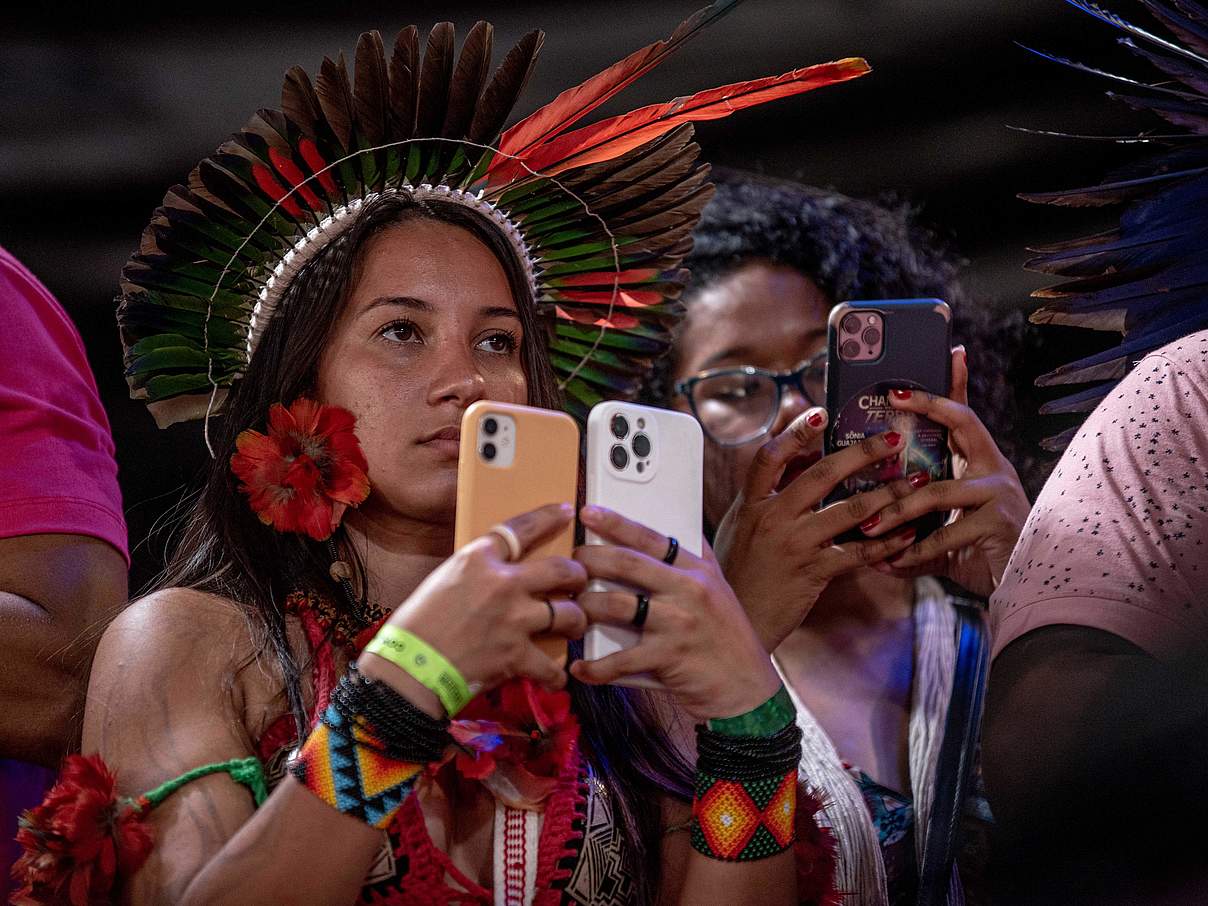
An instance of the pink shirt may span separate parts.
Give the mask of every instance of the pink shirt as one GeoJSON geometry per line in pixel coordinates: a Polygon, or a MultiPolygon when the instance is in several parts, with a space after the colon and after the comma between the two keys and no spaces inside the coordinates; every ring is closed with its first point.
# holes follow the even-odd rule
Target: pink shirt
{"type": "Polygon", "coordinates": [[[1036,502],[990,606],[994,655],[1028,631],[1060,623],[1103,629],[1122,638],[1161,660],[1172,660],[1190,647],[1208,651],[1208,330],[1189,335],[1145,357],[1089,417],[1072,442],[1036,502]]]}
{"type": "Polygon", "coordinates": [[[65,312],[36,278],[7,252],[0,247],[0,514],[0,538],[31,534],[54,533],[88,535],[110,543],[130,562],[111,431],[78,333],[65,312]]]}
{"type": "MultiPolygon", "coordinates": [[[[127,538],[110,429],[78,332],[62,308],[29,271],[0,247],[0,538],[46,533],[84,535],[101,539],[120,551],[129,564],[127,538]]],[[[0,902],[8,902],[9,865],[18,856],[14,838],[18,813],[39,803],[54,773],[38,766],[0,759],[0,902]]]]}

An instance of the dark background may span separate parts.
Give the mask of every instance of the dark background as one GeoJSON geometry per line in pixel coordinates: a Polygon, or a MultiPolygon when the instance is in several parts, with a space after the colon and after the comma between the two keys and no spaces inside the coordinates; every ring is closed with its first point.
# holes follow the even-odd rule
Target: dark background
{"type": "MultiPolygon", "coordinates": [[[[666,35],[705,0],[652,3],[598,0],[594,3],[375,3],[271,6],[221,3],[193,11],[167,4],[151,14],[42,5],[7,13],[0,37],[0,242],[32,269],[60,299],[82,332],[113,425],[136,564],[132,590],[153,573],[163,548],[143,541],[152,525],[196,475],[205,455],[197,425],[159,432],[142,406],[127,399],[112,305],[120,270],[163,192],[259,107],[277,105],[282,74],[295,62],[314,72],[324,53],[351,52],[360,31],[378,27],[389,43],[398,29],[414,21],[425,32],[437,19],[452,18],[462,35],[478,17],[496,24],[496,59],[527,29],[540,25],[548,33],[541,60],[518,111],[522,115],[635,48],[666,35]]],[[[973,299],[1002,311],[1029,308],[1028,292],[1047,281],[1022,269],[1028,244],[1075,235],[1104,220],[1081,213],[1024,204],[1015,193],[1090,183],[1137,152],[1110,145],[1024,134],[1007,126],[1095,133],[1134,132],[1150,124],[1103,98],[1103,83],[1031,56],[1016,41],[1098,63],[1119,62],[1111,29],[1057,0],[751,0],[601,112],[615,112],[707,87],[849,55],[865,55],[875,68],[870,77],[698,127],[705,159],[869,196],[891,192],[914,203],[969,261],[965,280],[973,299]]],[[[1058,341],[1021,359],[1001,383],[1003,394],[1027,388],[1035,374],[1099,339],[1045,330],[1058,341]]],[[[1054,422],[1034,418],[1019,429],[1030,438],[1052,433],[1054,422]]],[[[1114,8],[1136,16],[1128,2],[1114,8]]]]}

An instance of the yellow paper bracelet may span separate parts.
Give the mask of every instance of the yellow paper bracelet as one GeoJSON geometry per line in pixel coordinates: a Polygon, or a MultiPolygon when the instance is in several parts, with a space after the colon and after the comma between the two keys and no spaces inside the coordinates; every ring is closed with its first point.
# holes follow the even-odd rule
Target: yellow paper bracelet
{"type": "Polygon", "coordinates": [[[365,648],[366,652],[379,656],[393,663],[437,696],[449,717],[455,716],[473,698],[463,676],[441,653],[414,634],[395,625],[385,624],[365,648]]]}

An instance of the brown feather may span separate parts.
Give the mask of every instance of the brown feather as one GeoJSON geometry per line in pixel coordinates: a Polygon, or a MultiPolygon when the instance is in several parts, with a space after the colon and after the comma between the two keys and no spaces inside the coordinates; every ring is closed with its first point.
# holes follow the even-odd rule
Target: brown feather
{"type": "Polygon", "coordinates": [[[446,113],[440,135],[449,138],[465,138],[489,72],[493,46],[493,28],[488,22],[478,21],[466,37],[454,71],[446,113]]]}
{"type": "Polygon", "coordinates": [[[397,36],[389,65],[389,79],[391,126],[390,138],[394,141],[408,140],[414,135],[419,81],[419,40],[417,26],[411,25],[402,30],[397,36]]]}
{"type": "Polygon", "coordinates": [[[498,136],[531,75],[544,40],[544,32],[534,30],[525,35],[507,54],[484,91],[469,128],[467,136],[470,141],[483,144],[493,142],[498,136]]]}
{"type": "Polygon", "coordinates": [[[434,26],[427,40],[420,76],[417,115],[416,135],[425,137],[438,135],[445,118],[454,63],[454,28],[451,22],[441,22],[434,26]]]}
{"type": "Polygon", "coordinates": [[[343,149],[347,152],[352,150],[352,133],[354,118],[354,105],[345,58],[341,51],[336,63],[326,56],[322,62],[316,86],[317,96],[326,120],[343,149]]]}
{"type": "Polygon", "coordinates": [[[322,112],[319,100],[309,76],[301,66],[294,66],[287,72],[282,89],[282,111],[291,121],[299,126],[305,135],[313,139],[319,137],[318,123],[322,116],[322,112]]]}
{"type": "Polygon", "coordinates": [[[256,135],[272,146],[292,152],[292,147],[289,140],[289,125],[281,111],[272,109],[260,109],[256,113],[243,128],[244,132],[256,135]]]}
{"type": "Polygon", "coordinates": [[[354,93],[357,134],[372,146],[380,145],[386,140],[389,105],[389,79],[386,66],[384,45],[380,33],[375,30],[361,34],[356,48],[354,93]]]}

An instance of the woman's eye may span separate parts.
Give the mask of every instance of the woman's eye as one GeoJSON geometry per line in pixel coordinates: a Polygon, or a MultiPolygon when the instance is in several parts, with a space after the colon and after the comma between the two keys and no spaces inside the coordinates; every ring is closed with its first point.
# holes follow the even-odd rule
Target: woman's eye
{"type": "Polygon", "coordinates": [[[410,322],[395,322],[384,327],[380,332],[382,337],[393,342],[400,343],[409,343],[417,340],[417,333],[415,325],[410,322]]]}
{"type": "Polygon", "coordinates": [[[485,338],[479,343],[479,347],[493,353],[507,354],[513,352],[516,348],[518,344],[516,338],[510,334],[506,333],[496,333],[485,338]]]}

